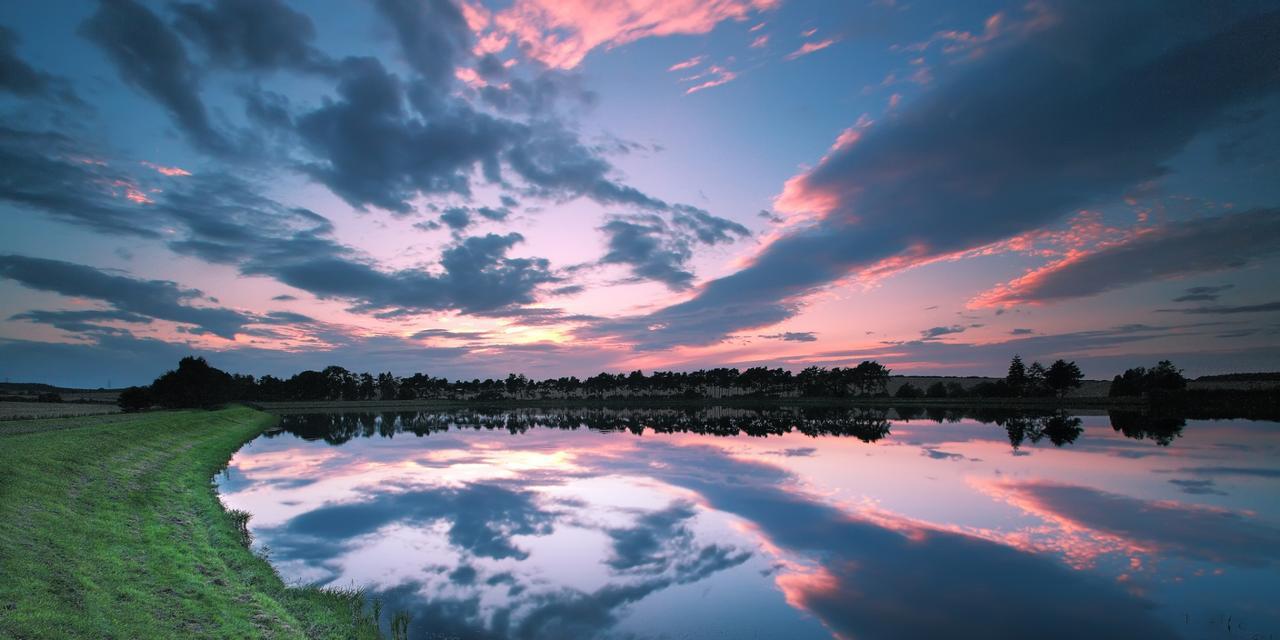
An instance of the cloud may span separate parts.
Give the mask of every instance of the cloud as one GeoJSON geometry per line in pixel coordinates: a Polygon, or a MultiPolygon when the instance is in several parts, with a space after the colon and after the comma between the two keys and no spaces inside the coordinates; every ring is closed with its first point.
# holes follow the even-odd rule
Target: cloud
{"type": "Polygon", "coordinates": [[[1202,315],[1206,314],[1217,315],[1225,315],[1269,312],[1280,311],[1280,300],[1266,303],[1230,306],[1223,305],[1168,309],[1157,309],[1156,312],[1191,314],[1202,315]]]}
{"type": "Polygon", "coordinates": [[[965,332],[966,327],[959,325],[941,326],[934,327],[921,331],[921,340],[929,340],[943,336],[965,332]]]}
{"type": "MultiPolygon", "coordinates": [[[[1095,250],[1077,253],[1033,271],[1013,281],[977,296],[970,305],[980,307],[1052,302],[1090,296],[1143,282],[1193,275],[1243,267],[1280,251],[1280,209],[1258,209],[1242,213],[1170,223],[1141,230],[1130,238],[1095,250]]],[[[1210,287],[1190,293],[1177,301],[1213,298],[1220,288],[1210,287]]]]}
{"type": "Polygon", "coordinates": [[[1035,510],[1050,513],[1084,527],[1115,536],[1162,554],[1209,562],[1226,563],[1250,567],[1270,566],[1280,559],[1280,529],[1260,521],[1252,514],[1196,505],[1142,500],[1082,486],[1042,482],[1008,484],[1007,489],[1035,510]]]}
{"type": "Polygon", "coordinates": [[[837,40],[829,38],[818,41],[804,43],[800,48],[785,56],[785,60],[793,60],[827,48],[834,44],[837,40]]]}
{"type": "Polygon", "coordinates": [[[1220,296],[1221,292],[1231,289],[1233,285],[1228,284],[1217,286],[1199,286],[1188,288],[1184,295],[1174,298],[1173,302],[1206,301],[1216,301],[1220,296]]]}
{"type": "Polygon", "coordinates": [[[450,84],[460,52],[465,52],[470,48],[471,33],[458,5],[450,0],[378,0],[377,7],[395,30],[399,42],[409,64],[426,79],[432,87],[445,88],[450,84]]]}
{"type": "Polygon", "coordinates": [[[443,329],[426,329],[414,333],[411,338],[419,340],[424,339],[443,338],[461,340],[479,340],[490,336],[489,332],[462,332],[443,329]]]}
{"type": "Polygon", "coordinates": [[[726,84],[738,78],[737,73],[722,66],[713,64],[709,66],[702,72],[682,79],[682,82],[698,82],[684,90],[687,95],[726,84]]]}
{"type": "Polygon", "coordinates": [[[565,69],[576,67],[589,52],[600,46],[614,48],[647,37],[707,33],[725,20],[744,20],[755,12],[770,9],[778,4],[777,0],[724,0],[713,2],[689,0],[655,3],[637,0],[517,0],[509,8],[493,16],[492,29],[513,37],[527,56],[549,67],[565,69]]]}
{"type": "Polygon", "coordinates": [[[1215,481],[1210,479],[1206,480],[1186,479],[1172,479],[1168,482],[1178,487],[1181,492],[1192,495],[1217,495],[1224,496],[1229,494],[1216,488],[1215,481]]]}
{"type": "Polygon", "coordinates": [[[662,283],[672,290],[684,290],[690,287],[695,276],[683,267],[693,255],[687,243],[668,241],[669,228],[661,218],[652,215],[631,217],[626,219],[616,218],[607,222],[601,229],[608,237],[607,252],[601,260],[602,264],[628,264],[637,279],[653,280],[662,283]]]}
{"type": "Polygon", "coordinates": [[[54,292],[65,296],[94,299],[109,303],[117,312],[113,316],[71,315],[37,311],[24,319],[65,326],[71,321],[82,323],[91,319],[102,320],[109,319],[137,322],[139,316],[193,325],[203,330],[231,340],[247,324],[253,321],[251,317],[229,309],[191,306],[188,302],[206,298],[200,290],[180,288],[175,282],[160,280],[143,280],[107,273],[91,267],[61,261],[15,255],[0,255],[0,276],[32,289],[54,292]]]}
{"type": "Polygon", "coordinates": [[[669,223],[660,216],[652,214],[640,214],[628,216],[613,216],[601,228],[608,238],[607,252],[601,260],[602,264],[628,264],[635,279],[659,281],[674,291],[687,290],[692,284],[695,275],[688,270],[687,263],[693,256],[693,247],[700,243],[711,246],[734,241],[750,234],[741,224],[689,208],[678,209],[669,223]]]}
{"type": "Polygon", "coordinates": [[[814,332],[784,332],[782,333],[761,335],[760,338],[795,342],[814,342],[819,340],[814,332]]]}
{"type": "Polygon", "coordinates": [[[247,275],[266,275],[322,298],[338,298],[352,301],[354,310],[360,312],[389,311],[397,313],[455,308],[467,312],[491,310],[533,302],[535,290],[541,285],[561,281],[550,271],[548,261],[540,258],[511,258],[506,255],[512,247],[524,239],[519,233],[491,234],[460,239],[442,252],[440,263],[443,273],[436,275],[421,269],[383,271],[370,264],[353,259],[325,241],[280,244],[280,255],[251,258],[240,267],[247,275]],[[309,244],[328,254],[308,254],[309,244]]]}
{"type": "Polygon", "coordinates": [[[98,322],[111,321],[140,324],[147,324],[153,321],[151,317],[130,312],[111,309],[113,310],[68,310],[64,311],[32,310],[12,315],[9,320],[19,320],[48,325],[71,333],[87,333],[108,330],[98,322]]]}
{"type": "Polygon", "coordinates": [[[234,265],[242,275],[267,276],[321,298],[348,300],[360,312],[415,312],[450,309],[486,311],[532,302],[539,286],[561,282],[544,258],[508,258],[508,252],[524,238],[518,234],[496,234],[456,239],[441,254],[438,274],[421,267],[386,271],[355,250],[336,241],[329,220],[307,209],[287,207],[259,194],[255,186],[224,174],[212,173],[178,177],[158,176],[165,188],[155,193],[143,186],[142,178],[116,169],[110,165],[75,161],[77,145],[61,135],[20,132],[0,128],[0,163],[6,170],[0,177],[0,198],[49,213],[56,218],[114,234],[158,239],[163,228],[168,248],[180,254],[194,256],[213,263],[234,265]],[[116,183],[149,195],[145,203],[131,202],[114,191],[116,183]]]}
{"type": "Polygon", "coordinates": [[[453,207],[445,210],[440,217],[440,221],[453,230],[460,231],[469,226],[472,222],[467,209],[459,207],[453,207]]]}
{"type": "Polygon", "coordinates": [[[1165,174],[1165,162],[1230,109],[1275,91],[1273,60],[1280,45],[1272,35],[1280,22],[1280,13],[1253,15],[1189,5],[1186,11],[1171,12],[1163,2],[1098,5],[1066,4],[1054,25],[958,67],[954,79],[898,108],[894,116],[861,129],[858,141],[834,149],[812,169],[788,181],[774,208],[799,216],[795,225],[763,248],[740,271],[704,284],[693,298],[642,317],[615,319],[597,331],[652,347],[716,343],[735,331],[769,325],[796,314],[807,295],[866,270],[899,269],[980,247],[1039,228],[1088,204],[1118,198],[1125,189],[1165,174]],[[1149,34],[1156,42],[1135,41],[1133,33],[1149,34]]]}
{"type": "Polygon", "coordinates": [[[338,98],[297,119],[297,133],[318,159],[303,165],[305,171],[357,208],[369,204],[399,213],[410,212],[408,201],[417,193],[470,193],[469,174],[477,162],[494,157],[512,134],[512,124],[466,110],[453,115],[441,113],[439,119],[424,120],[412,117],[405,110],[402,82],[373,58],[348,58],[338,63],[338,98]]]}
{"type": "Polygon", "coordinates": [[[473,171],[479,166],[486,181],[504,185],[504,167],[520,179],[525,196],[562,199],[586,197],[607,205],[627,205],[662,212],[672,206],[612,179],[613,166],[581,142],[577,135],[551,119],[525,123],[488,115],[445,93],[444,87],[421,80],[406,85],[374,58],[346,58],[337,64],[338,98],[296,118],[296,132],[313,158],[300,164],[303,170],[355,207],[375,206],[404,215],[412,210],[410,202],[419,194],[471,194],[473,171]]]}
{"type": "Polygon", "coordinates": [[[305,71],[318,71],[327,69],[331,63],[326,56],[311,45],[315,37],[315,29],[309,17],[296,11],[280,0],[216,0],[211,4],[184,2],[172,5],[172,9],[176,15],[175,29],[205,50],[211,64],[230,69],[263,71],[281,68],[290,68],[305,71]]]}
{"type": "Polygon", "coordinates": [[[206,151],[222,154],[231,151],[232,146],[212,125],[199,95],[200,79],[198,70],[190,64],[183,46],[177,35],[150,10],[131,0],[103,0],[95,13],[82,24],[81,33],[99,46],[113,63],[124,80],[149,95],[166,108],[179,126],[194,145],[206,151]]]}
{"type": "Polygon", "coordinates": [[[45,92],[49,85],[50,76],[34,68],[23,60],[17,55],[16,48],[18,37],[16,33],[0,24],[0,90],[6,91],[20,95],[36,95],[45,92]]]}
{"type": "Polygon", "coordinates": [[[1170,470],[1157,470],[1163,473],[1181,473],[1197,475],[1239,477],[1280,478],[1280,469],[1264,468],[1209,466],[1201,466],[1199,467],[1183,467],[1170,470]]]}
{"type": "Polygon", "coordinates": [[[668,67],[667,71],[672,72],[690,69],[699,65],[706,59],[706,55],[698,55],[676,63],[668,67]]]}

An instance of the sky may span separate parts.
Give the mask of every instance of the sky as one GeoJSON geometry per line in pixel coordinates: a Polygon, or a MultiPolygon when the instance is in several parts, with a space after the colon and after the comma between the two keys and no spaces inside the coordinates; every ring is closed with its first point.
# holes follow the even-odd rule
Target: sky
{"type": "Polygon", "coordinates": [[[874,358],[900,374],[1001,374],[1010,358],[1076,360],[1091,378],[1169,358],[1191,375],[1280,369],[1280,6],[1277,2],[991,2],[743,0],[448,0],[136,2],[68,2],[0,5],[0,378],[93,387],[145,383],[191,353],[229,371],[279,375],[326,366],[471,379],[517,372],[538,378],[620,371],[738,366],[843,366],[874,358]]]}

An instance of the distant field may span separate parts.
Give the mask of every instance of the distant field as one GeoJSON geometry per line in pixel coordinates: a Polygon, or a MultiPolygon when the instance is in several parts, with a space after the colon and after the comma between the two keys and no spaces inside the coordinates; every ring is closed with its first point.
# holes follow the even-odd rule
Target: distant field
{"type": "Polygon", "coordinates": [[[0,402],[0,421],[9,420],[60,418],[118,413],[120,409],[114,404],[45,403],[35,402],[7,402],[0,402]]]}

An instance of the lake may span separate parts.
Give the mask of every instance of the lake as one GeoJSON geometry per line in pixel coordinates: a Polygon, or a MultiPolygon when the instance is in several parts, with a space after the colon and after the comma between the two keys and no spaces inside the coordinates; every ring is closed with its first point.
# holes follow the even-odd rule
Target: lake
{"type": "Polygon", "coordinates": [[[254,543],[288,582],[367,588],[384,603],[383,617],[406,610],[414,638],[1219,638],[1274,638],[1280,622],[1280,423],[1260,421],[1170,419],[1131,413],[1089,415],[842,408],[537,409],[283,415],[278,428],[243,446],[216,481],[225,505],[250,512],[254,543]]]}

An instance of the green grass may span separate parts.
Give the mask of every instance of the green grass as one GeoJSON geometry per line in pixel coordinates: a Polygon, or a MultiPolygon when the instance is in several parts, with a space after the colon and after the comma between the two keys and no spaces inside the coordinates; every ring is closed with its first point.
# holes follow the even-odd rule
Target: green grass
{"type": "Polygon", "coordinates": [[[379,637],[359,594],[305,587],[286,587],[267,562],[251,553],[236,523],[218,501],[211,480],[239,446],[271,424],[274,418],[243,406],[216,411],[171,412],[7,423],[0,431],[0,638],[331,638],[354,639],[379,637]]]}

